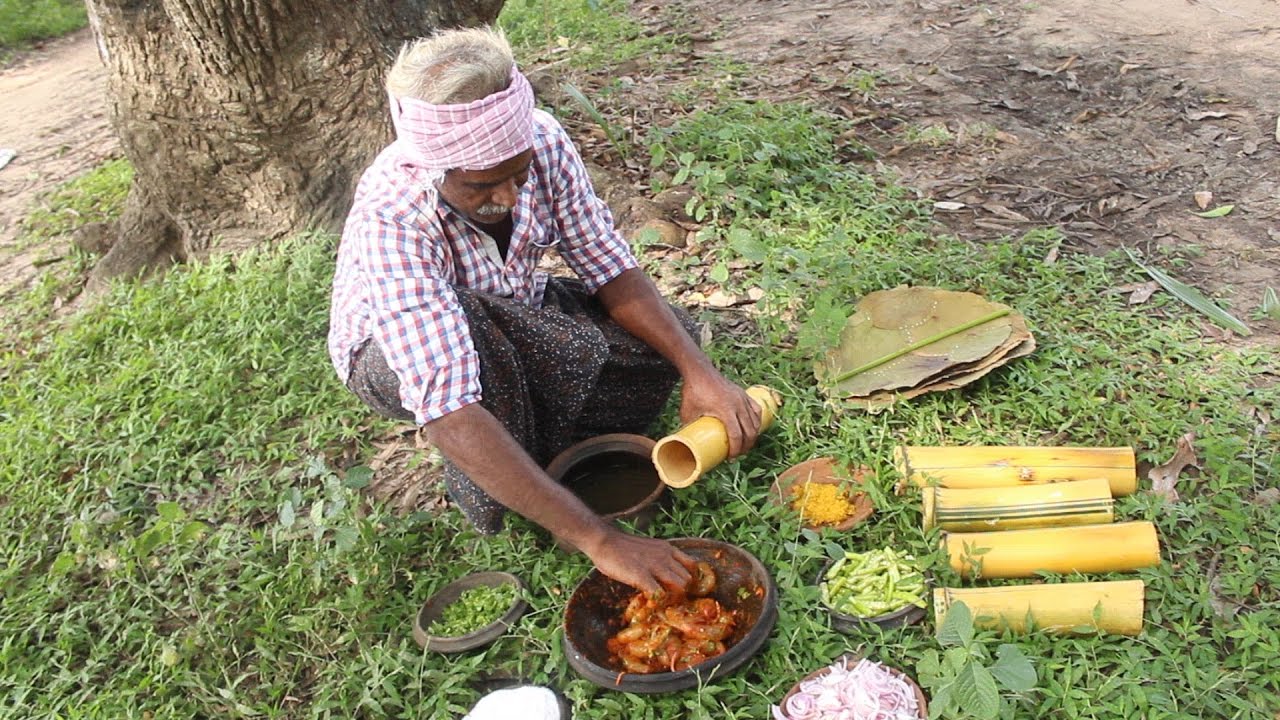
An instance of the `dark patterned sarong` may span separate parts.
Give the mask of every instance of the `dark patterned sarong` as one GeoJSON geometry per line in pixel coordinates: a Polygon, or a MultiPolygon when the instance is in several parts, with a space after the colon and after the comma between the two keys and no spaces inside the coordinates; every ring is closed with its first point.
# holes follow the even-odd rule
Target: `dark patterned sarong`
{"type": "MultiPolygon", "coordinates": [[[[480,361],[481,405],[493,414],[541,467],[575,442],[606,433],[645,433],[662,410],[679,377],[676,368],[646,344],[610,320],[602,305],[577,280],[550,278],[541,308],[533,308],[511,300],[455,288],[470,327],[471,337],[480,361]]],[[[377,344],[369,341],[355,353],[348,387],[373,410],[392,419],[412,421],[414,416],[399,404],[399,380],[389,368],[377,344]]],[[[481,534],[500,532],[506,510],[446,459],[444,480],[450,496],[481,534]]],[[[672,308],[691,336],[698,338],[692,319],[683,310],[672,308]]]]}

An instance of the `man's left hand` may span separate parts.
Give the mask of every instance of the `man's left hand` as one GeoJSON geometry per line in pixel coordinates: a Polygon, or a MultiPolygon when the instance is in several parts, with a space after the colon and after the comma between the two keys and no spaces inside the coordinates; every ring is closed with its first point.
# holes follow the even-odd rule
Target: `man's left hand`
{"type": "Polygon", "coordinates": [[[749,451],[755,444],[761,426],[761,409],[758,403],[747,395],[741,387],[731,382],[718,372],[713,371],[704,375],[685,378],[680,410],[682,422],[687,424],[705,415],[719,419],[725,426],[728,438],[729,457],[736,457],[749,451]]]}

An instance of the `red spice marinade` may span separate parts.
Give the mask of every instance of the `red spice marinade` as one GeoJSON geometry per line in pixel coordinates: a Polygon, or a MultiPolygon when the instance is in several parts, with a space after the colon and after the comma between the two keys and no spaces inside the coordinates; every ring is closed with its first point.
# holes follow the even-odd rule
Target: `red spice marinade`
{"type": "Polygon", "coordinates": [[[700,562],[688,593],[662,593],[652,597],[639,592],[631,598],[623,614],[627,626],[607,642],[607,648],[624,672],[642,674],[682,670],[724,653],[726,649],[724,641],[732,634],[736,623],[734,611],[724,609],[711,595],[716,588],[716,576],[708,563],[700,562]]]}

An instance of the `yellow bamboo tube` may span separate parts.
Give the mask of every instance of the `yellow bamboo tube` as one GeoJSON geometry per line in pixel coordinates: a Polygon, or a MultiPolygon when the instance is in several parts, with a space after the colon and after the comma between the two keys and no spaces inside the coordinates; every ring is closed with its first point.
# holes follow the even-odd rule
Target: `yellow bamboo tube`
{"type": "Polygon", "coordinates": [[[1081,633],[1099,630],[1113,634],[1135,636],[1142,630],[1144,607],[1144,583],[1140,580],[1055,584],[1041,584],[980,588],[938,588],[932,591],[936,626],[940,627],[954,602],[963,601],[972,613],[975,626],[998,631],[1009,629],[1016,633],[1029,632],[1028,619],[1039,630],[1059,634],[1081,633]]]}
{"type": "MultiPolygon", "coordinates": [[[[723,423],[716,418],[704,416],[684,426],[674,433],[659,440],[652,451],[652,460],[662,481],[672,488],[683,488],[692,484],[705,472],[722,462],[728,455],[728,436],[723,423]]],[[[778,393],[764,386],[757,385],[747,388],[746,393],[760,405],[762,411],[761,422],[761,431],[768,429],[773,423],[781,402],[778,393]]]]}
{"type": "Polygon", "coordinates": [[[985,578],[1007,578],[1032,577],[1039,571],[1065,574],[1128,571],[1160,564],[1159,544],[1154,525],[1144,521],[1101,525],[972,533],[947,533],[943,541],[950,558],[950,566],[964,577],[979,575],[985,578]]]}
{"type": "Polygon", "coordinates": [[[1050,484],[1001,488],[948,488],[926,487],[922,489],[924,528],[940,527],[945,530],[958,532],[1007,530],[1112,523],[1114,516],[1109,484],[1104,478],[1050,484]]]}
{"type": "Polygon", "coordinates": [[[914,484],[922,487],[932,485],[950,488],[1006,487],[1102,478],[1109,482],[1113,497],[1132,494],[1137,488],[1136,459],[1132,448],[958,446],[954,447],[898,446],[893,452],[897,469],[914,484]]]}

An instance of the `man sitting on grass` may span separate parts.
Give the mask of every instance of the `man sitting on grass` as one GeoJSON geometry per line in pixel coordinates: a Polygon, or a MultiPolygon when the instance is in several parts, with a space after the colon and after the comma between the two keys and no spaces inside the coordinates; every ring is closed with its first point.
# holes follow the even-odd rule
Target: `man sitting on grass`
{"type": "Polygon", "coordinates": [[[643,433],[659,414],[678,379],[683,379],[681,417],[715,416],[728,427],[731,456],[749,450],[759,430],[759,409],[741,389],[720,374],[690,336],[687,316],[674,312],[641,269],[591,185],[581,159],[562,127],[549,114],[533,108],[534,96],[502,35],[487,29],[447,31],[405,47],[388,75],[387,86],[396,138],[363,174],[343,235],[334,282],[329,348],[338,375],[359,398],[383,416],[418,422],[446,458],[445,481],[450,496],[481,533],[497,533],[508,508],[580,547],[603,573],[645,591],[686,585],[692,560],[665,541],[625,534],[605,522],[541,469],[552,457],[576,441],[610,432],[643,433]],[[554,278],[536,270],[540,257],[553,247],[579,280],[554,278]]]}

